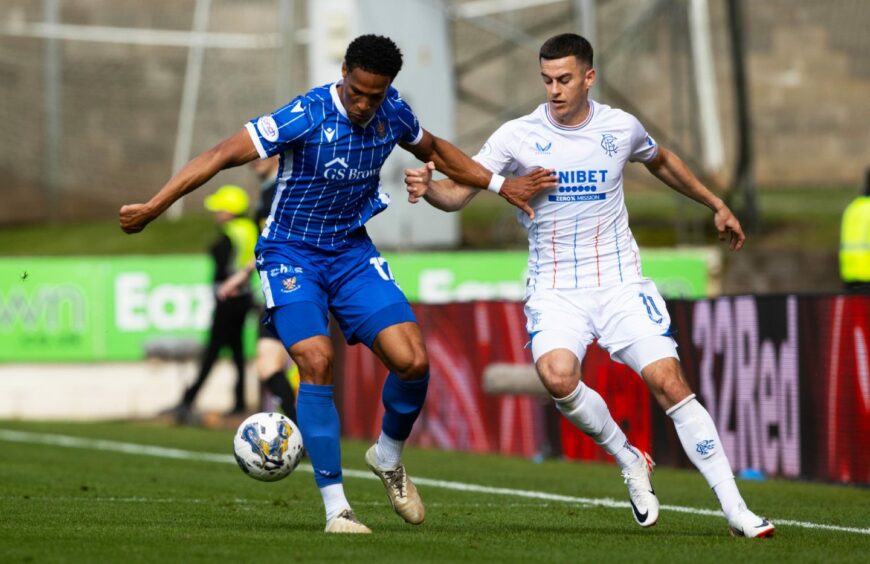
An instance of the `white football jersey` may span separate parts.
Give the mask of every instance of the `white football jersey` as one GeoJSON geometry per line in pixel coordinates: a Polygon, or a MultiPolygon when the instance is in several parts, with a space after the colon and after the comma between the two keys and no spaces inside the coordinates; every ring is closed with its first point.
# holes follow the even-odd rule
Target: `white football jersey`
{"type": "Polygon", "coordinates": [[[643,279],[638,247],[629,226],[623,191],[623,170],[628,161],[648,162],[657,155],[658,147],[637,119],[629,113],[589,100],[590,111],[584,123],[571,127],[558,124],[549,114],[546,102],[529,115],[507,122],[492,134],[475,159],[493,173],[524,175],[537,168],[555,169],[558,176],[558,188],[537,194],[529,203],[536,213],[532,221],[522,211],[518,211],[518,219],[529,231],[528,294],[539,288],[581,288],[610,286],[643,279]]]}

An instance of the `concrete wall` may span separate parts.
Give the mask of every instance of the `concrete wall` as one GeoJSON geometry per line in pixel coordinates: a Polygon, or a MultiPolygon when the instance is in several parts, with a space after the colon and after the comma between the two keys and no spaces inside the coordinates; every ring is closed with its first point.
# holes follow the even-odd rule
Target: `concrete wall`
{"type": "MultiPolygon", "coordinates": [[[[760,185],[857,185],[870,159],[870,32],[870,2],[859,0],[754,0],[744,2],[757,177],[760,185]]],[[[170,174],[187,53],[184,47],[127,45],[81,41],[59,41],[61,134],[58,165],[61,180],[54,213],[59,218],[113,217],[120,204],[151,196],[170,174]]],[[[620,106],[628,104],[643,116],[646,125],[693,158],[697,152],[696,111],[691,96],[684,0],[671,0],[665,9],[632,33],[624,34],[629,25],[654,3],[650,0],[610,0],[600,2],[597,57],[611,93],[603,89],[602,100],[620,106]]],[[[458,103],[455,136],[460,147],[474,153],[500,122],[526,113],[544,99],[537,68],[536,45],[555,33],[577,30],[571,1],[567,0],[501,16],[502,25],[515,27],[531,38],[528,47],[516,48],[472,22],[453,22],[451,32],[458,87],[474,95],[458,103]]],[[[42,183],[45,178],[45,39],[12,35],[4,29],[42,21],[41,2],[8,0],[0,3],[0,161],[0,222],[23,222],[47,217],[51,200],[42,183]]],[[[306,43],[300,42],[290,63],[283,60],[278,48],[246,50],[218,48],[206,50],[193,145],[194,154],[205,149],[239,129],[246,120],[275,107],[277,66],[289,63],[296,86],[307,84],[306,43]]],[[[191,0],[114,1],[110,0],[61,1],[61,23],[189,31],[195,3],[191,0]]],[[[709,0],[719,100],[728,163],[721,182],[727,186],[736,153],[732,82],[724,0],[709,0]]],[[[209,31],[266,36],[278,32],[276,0],[213,0],[209,31]]],[[[219,180],[255,187],[251,173],[241,170],[222,174],[219,180]]],[[[199,209],[205,189],[188,197],[190,209],[199,209]]],[[[649,181],[648,175],[631,172],[629,185],[649,181]]],[[[297,21],[305,26],[304,2],[297,1],[297,21]]]]}
{"type": "MultiPolygon", "coordinates": [[[[154,361],[131,363],[68,364],[9,364],[0,366],[0,419],[81,420],[133,419],[154,417],[163,410],[177,405],[185,389],[196,377],[197,364],[154,361]]],[[[212,373],[200,392],[194,407],[198,412],[228,412],[233,406],[234,369],[229,361],[220,360],[214,367],[212,373]]],[[[253,410],[258,404],[259,385],[252,366],[246,370],[246,404],[253,410]]]]}

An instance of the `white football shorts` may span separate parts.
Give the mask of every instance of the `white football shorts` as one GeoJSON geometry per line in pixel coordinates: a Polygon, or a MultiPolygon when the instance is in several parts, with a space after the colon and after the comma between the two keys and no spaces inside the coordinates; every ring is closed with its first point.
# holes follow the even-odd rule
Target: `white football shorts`
{"type": "Polygon", "coordinates": [[[645,279],[634,282],[603,288],[563,289],[537,289],[525,303],[526,327],[531,339],[532,354],[535,362],[546,353],[558,348],[569,349],[582,361],[587,347],[596,339],[601,347],[609,352],[614,360],[627,364],[637,372],[653,361],[668,357],[678,358],[674,341],[670,336],[670,318],[664,301],[652,280],[645,279]]]}

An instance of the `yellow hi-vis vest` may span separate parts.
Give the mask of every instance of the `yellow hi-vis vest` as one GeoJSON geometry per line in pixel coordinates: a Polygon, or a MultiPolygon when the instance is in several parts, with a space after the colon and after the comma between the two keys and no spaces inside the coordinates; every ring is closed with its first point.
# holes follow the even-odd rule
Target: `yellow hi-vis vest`
{"type": "Polygon", "coordinates": [[[841,279],[845,282],[870,282],[870,196],[863,196],[855,199],[847,207],[843,214],[841,229],[841,240],[839,256],[841,279]]]}
{"type": "Polygon", "coordinates": [[[253,221],[249,218],[242,216],[233,219],[225,223],[223,227],[224,233],[228,236],[232,243],[234,254],[233,272],[243,269],[254,257],[254,250],[259,234],[256,226],[253,221]]]}

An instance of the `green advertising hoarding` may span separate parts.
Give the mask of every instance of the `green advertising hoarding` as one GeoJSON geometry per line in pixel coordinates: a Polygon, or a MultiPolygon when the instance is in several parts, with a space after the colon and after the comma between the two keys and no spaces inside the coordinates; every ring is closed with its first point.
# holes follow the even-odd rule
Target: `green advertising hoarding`
{"type": "Polygon", "coordinates": [[[145,344],[149,339],[168,336],[202,338],[210,325],[213,300],[210,284],[211,268],[205,256],[162,256],[158,257],[27,257],[0,259],[0,354],[0,361],[47,361],[122,360],[143,358],[145,344]]]}
{"type": "MultiPolygon", "coordinates": [[[[208,257],[171,255],[142,257],[20,257],[0,259],[0,362],[49,362],[134,360],[144,358],[146,344],[154,339],[181,338],[203,340],[210,325],[214,299],[210,283],[211,267],[208,257]]],[[[474,300],[522,300],[525,290],[526,252],[484,252],[384,253],[393,275],[412,302],[439,303],[474,300]]],[[[708,253],[701,251],[647,251],[643,252],[643,272],[656,281],[665,297],[702,297],[707,295],[708,273],[708,253]]],[[[255,318],[252,314],[246,337],[249,346],[254,338],[255,318]]]]}
{"type": "MultiPolygon", "coordinates": [[[[523,300],[525,293],[527,255],[526,251],[499,251],[489,252],[383,253],[394,276],[410,300],[431,303],[478,300],[523,300]]],[[[708,295],[710,251],[704,250],[652,250],[642,250],[642,266],[644,275],[654,280],[664,297],[700,298],[708,295]]]]}

